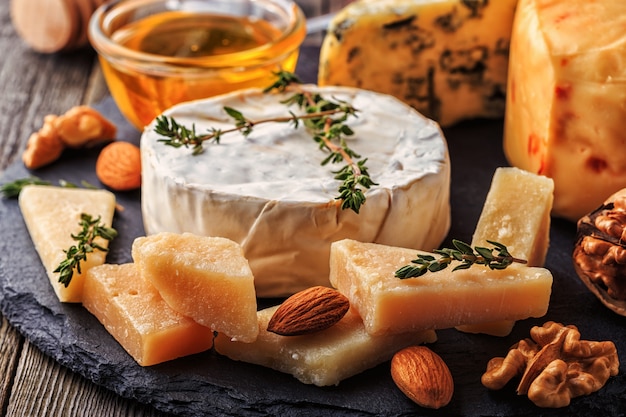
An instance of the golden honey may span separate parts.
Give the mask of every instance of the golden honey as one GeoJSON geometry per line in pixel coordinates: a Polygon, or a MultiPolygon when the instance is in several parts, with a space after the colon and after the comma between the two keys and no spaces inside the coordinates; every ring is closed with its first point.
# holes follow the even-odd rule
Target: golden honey
{"type": "Polygon", "coordinates": [[[115,45],[111,54],[94,44],[100,55],[100,63],[110,91],[122,114],[137,128],[141,129],[168,108],[181,102],[204,98],[245,88],[266,86],[272,82],[274,72],[280,69],[295,71],[299,47],[305,35],[304,24],[297,25],[296,31],[289,34],[265,20],[246,16],[222,15],[174,10],[161,12],[117,26],[109,35],[108,41],[115,45]]]}

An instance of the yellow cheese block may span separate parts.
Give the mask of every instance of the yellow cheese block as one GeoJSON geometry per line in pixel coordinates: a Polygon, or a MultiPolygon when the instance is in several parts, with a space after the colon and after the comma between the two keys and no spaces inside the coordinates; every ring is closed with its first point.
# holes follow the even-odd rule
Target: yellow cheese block
{"type": "Polygon", "coordinates": [[[134,263],[118,265],[106,264],[90,269],[85,280],[83,304],[105,327],[109,332],[140,365],[149,366],[210,349],[213,343],[213,332],[205,327],[171,309],[165,302],[151,283],[141,278],[134,263]]]}
{"type": "MultiPolygon", "coordinates": [[[[527,266],[543,266],[548,249],[554,186],[552,179],[512,167],[501,167],[496,170],[471,242],[471,246],[491,246],[487,241],[496,241],[505,245],[513,256],[528,261],[527,266]]],[[[500,321],[499,322],[476,325],[459,326],[459,330],[474,333],[483,333],[499,336],[506,336],[512,331],[515,321],[500,321]]]]}
{"type": "Polygon", "coordinates": [[[259,335],[256,341],[252,343],[232,342],[230,338],[219,333],[214,341],[216,351],[232,359],[265,366],[292,375],[303,383],[321,386],[337,385],[343,380],[388,360],[399,350],[410,345],[435,342],[437,338],[435,332],[431,330],[393,335],[375,336],[370,335],[365,331],[362,320],[356,312],[351,310],[335,325],[320,332],[297,336],[281,336],[267,331],[267,324],[278,306],[274,306],[258,312],[258,321],[259,335]]]}
{"type": "MultiPolygon", "coordinates": [[[[77,244],[71,235],[79,233],[82,229],[80,225],[81,217],[83,213],[91,215],[94,219],[100,216],[102,225],[111,227],[115,208],[115,195],[105,190],[100,190],[31,185],[24,187],[19,196],[19,205],[26,225],[35,247],[44,266],[52,286],[59,300],[63,302],[81,302],[85,275],[90,268],[104,263],[106,256],[106,252],[98,250],[88,254],[86,260],[81,263],[81,274],[75,272],[70,283],[67,287],[63,284],[58,282],[60,274],[53,272],[66,257],[64,251],[77,244]]],[[[108,247],[109,241],[97,237],[97,243],[104,248],[108,247]]]]}
{"type": "Polygon", "coordinates": [[[418,253],[427,254],[415,250],[349,240],[342,240],[332,244],[330,263],[331,271],[330,280],[332,285],[349,298],[352,307],[362,316],[367,332],[376,335],[430,329],[440,329],[469,324],[540,317],[546,314],[551,293],[552,275],[547,269],[514,264],[503,270],[492,270],[482,265],[475,265],[465,270],[452,271],[456,261],[446,269],[414,278],[402,279],[395,277],[395,271],[415,258],[418,253]]]}
{"type": "Polygon", "coordinates": [[[626,161],[624,125],[626,112],[626,1],[554,0],[520,0],[512,31],[505,126],[504,150],[511,165],[555,179],[555,190],[553,214],[575,221],[597,208],[610,195],[626,186],[626,161]]]}
{"type": "Polygon", "coordinates": [[[180,313],[213,330],[222,332],[234,339],[246,342],[254,341],[258,333],[256,312],[257,308],[253,275],[240,247],[237,243],[225,238],[200,236],[189,233],[180,234],[164,232],[158,234],[137,238],[132,245],[132,256],[142,276],[153,284],[170,307],[180,313]]]}
{"type": "Polygon", "coordinates": [[[337,14],[330,24],[321,49],[318,85],[342,85],[362,88],[392,95],[409,104],[426,116],[446,126],[467,118],[486,117],[502,117],[504,113],[509,42],[517,0],[477,1],[451,0],[362,0],[351,3],[337,14]]]}
{"type": "Polygon", "coordinates": [[[472,239],[472,246],[489,246],[487,240],[496,241],[507,246],[509,252],[514,256],[528,261],[527,266],[543,266],[549,246],[550,217],[553,201],[554,182],[550,178],[538,175],[513,167],[503,167],[496,170],[472,239]]]}

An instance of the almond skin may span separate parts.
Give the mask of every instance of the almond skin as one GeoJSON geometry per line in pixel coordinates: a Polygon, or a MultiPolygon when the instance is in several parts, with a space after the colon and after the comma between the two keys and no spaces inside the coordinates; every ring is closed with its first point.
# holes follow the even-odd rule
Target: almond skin
{"type": "Polygon", "coordinates": [[[348,312],[350,305],[349,301],[345,296],[334,289],[322,286],[315,286],[297,293],[286,299],[273,315],[268,324],[267,331],[286,336],[291,336],[307,334],[327,329],[339,321],[348,312]]]}
{"type": "Polygon", "coordinates": [[[452,397],[454,389],[453,379],[449,369],[441,357],[427,347],[421,346],[411,346],[397,352],[391,360],[391,376],[398,388],[409,398],[420,406],[433,409],[438,409],[448,404],[452,397]]]}
{"type": "Polygon", "coordinates": [[[103,184],[111,189],[118,191],[128,191],[141,187],[141,159],[139,147],[127,142],[117,141],[111,143],[103,148],[100,153],[96,162],[96,174],[98,178],[103,184]]]}

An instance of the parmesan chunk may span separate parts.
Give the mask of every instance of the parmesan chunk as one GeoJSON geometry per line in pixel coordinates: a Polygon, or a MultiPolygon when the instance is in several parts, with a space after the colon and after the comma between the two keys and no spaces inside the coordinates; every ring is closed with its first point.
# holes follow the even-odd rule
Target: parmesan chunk
{"type": "Polygon", "coordinates": [[[331,248],[331,270],[330,281],[336,288],[350,299],[351,305],[362,316],[367,332],[375,335],[432,329],[443,329],[461,325],[539,317],[546,314],[551,293],[552,275],[547,269],[514,264],[503,270],[492,270],[482,265],[475,265],[465,270],[452,271],[454,264],[441,271],[407,279],[395,278],[395,271],[415,259],[418,253],[427,254],[415,250],[347,240],[334,242],[331,248]]]}
{"type": "Polygon", "coordinates": [[[180,313],[213,330],[222,332],[237,340],[248,342],[254,341],[258,333],[256,313],[257,308],[254,284],[254,278],[241,248],[237,243],[225,238],[199,236],[188,233],[180,234],[164,232],[146,237],[137,238],[133,243],[132,256],[142,276],[153,284],[170,307],[180,313]]]}
{"type": "MultiPolygon", "coordinates": [[[[53,272],[66,257],[64,251],[77,244],[71,235],[81,232],[80,220],[83,213],[91,215],[94,219],[100,216],[102,224],[108,227],[112,226],[112,221],[115,209],[115,195],[105,190],[100,190],[31,185],[24,187],[19,196],[19,204],[23,217],[32,240],[46,271],[54,291],[61,302],[81,302],[85,275],[90,268],[104,263],[106,256],[105,252],[97,250],[87,255],[87,259],[81,263],[81,274],[75,272],[70,283],[67,287],[63,284],[58,282],[60,274],[53,272]]],[[[97,243],[103,247],[108,247],[108,241],[97,237],[97,243]]]]}
{"type": "Polygon", "coordinates": [[[434,331],[427,331],[381,336],[372,336],[366,332],[361,319],[357,313],[351,310],[336,324],[325,330],[307,335],[295,336],[281,336],[267,331],[267,325],[278,306],[258,311],[258,321],[259,335],[256,341],[250,344],[231,341],[229,337],[218,333],[214,343],[216,351],[233,359],[269,367],[292,375],[303,383],[321,386],[337,385],[343,380],[390,359],[396,351],[410,345],[436,342],[436,335],[434,331]]]}
{"type": "MultiPolygon", "coordinates": [[[[489,246],[487,240],[496,241],[505,245],[513,256],[528,261],[528,266],[543,266],[548,249],[554,186],[553,180],[517,168],[503,167],[496,170],[472,240],[472,246],[489,246]]],[[[513,320],[487,324],[460,326],[459,330],[474,333],[483,333],[498,336],[505,336],[510,333],[515,323],[513,320]]]]}
{"type": "Polygon", "coordinates": [[[149,366],[210,349],[213,343],[213,334],[211,330],[176,312],[168,306],[151,283],[141,278],[134,264],[111,265],[107,264],[93,268],[88,272],[85,280],[83,304],[97,318],[128,353],[142,366],[149,366]]]}

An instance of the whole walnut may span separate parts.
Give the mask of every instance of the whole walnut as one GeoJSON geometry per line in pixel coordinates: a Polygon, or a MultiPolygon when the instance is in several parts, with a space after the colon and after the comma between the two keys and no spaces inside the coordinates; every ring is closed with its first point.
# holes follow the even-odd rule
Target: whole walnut
{"type": "Polygon", "coordinates": [[[626,188],[610,196],[603,205],[578,221],[576,243],[573,253],[573,261],[575,269],[579,277],[600,300],[603,304],[620,315],[626,315],[626,188]]]}

